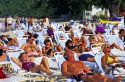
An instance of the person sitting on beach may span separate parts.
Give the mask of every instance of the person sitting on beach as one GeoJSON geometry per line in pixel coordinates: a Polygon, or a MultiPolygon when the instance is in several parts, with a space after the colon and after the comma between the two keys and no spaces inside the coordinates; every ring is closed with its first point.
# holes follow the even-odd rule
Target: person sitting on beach
{"type": "Polygon", "coordinates": [[[6,44],[4,43],[5,42],[0,39],[0,49],[3,49],[4,51],[8,50],[8,48],[6,44]]]}
{"type": "Polygon", "coordinates": [[[15,39],[9,38],[8,37],[8,42],[7,46],[13,46],[17,47],[18,45],[17,41],[15,39]]]}
{"type": "Polygon", "coordinates": [[[84,63],[90,67],[94,72],[99,72],[101,71],[97,69],[99,69],[97,65],[96,64],[94,56],[93,56],[90,54],[85,54],[83,50],[82,51],[80,45],[78,46],[74,46],[70,45],[73,43],[69,41],[71,40],[67,41],[66,43],[67,51],[69,49],[73,51],[76,61],[78,59],[79,60],[84,62],[82,63],[84,63]]]}
{"type": "Polygon", "coordinates": [[[45,46],[43,46],[42,51],[42,52],[45,56],[47,52],[49,49],[52,49],[52,44],[50,40],[49,39],[45,39],[44,42],[45,46]]]}
{"type": "Polygon", "coordinates": [[[78,45],[79,41],[79,38],[77,36],[76,38],[73,32],[73,30],[71,30],[71,38],[74,45],[78,45]]]}
{"type": "MultiPolygon", "coordinates": [[[[91,36],[89,37],[90,45],[99,43],[100,44],[100,46],[103,44],[100,44],[100,42],[96,38],[95,36],[91,36]]],[[[110,46],[112,50],[113,48],[116,48],[116,49],[122,50],[120,47],[121,47],[116,44],[115,42],[111,44],[110,44],[110,46]]],[[[106,43],[105,40],[104,43],[106,43]]],[[[102,43],[102,42],[101,42],[102,43]]],[[[98,46],[99,46],[99,45],[98,46]]]]}
{"type": "Polygon", "coordinates": [[[109,55],[111,54],[111,49],[109,44],[106,44],[102,46],[102,48],[104,55],[102,58],[102,66],[105,71],[106,71],[110,68],[108,67],[115,63],[120,63],[120,61],[117,57],[109,55]]]}
{"type": "Polygon", "coordinates": [[[99,32],[96,32],[96,37],[99,43],[105,43],[104,35],[99,32]]]}
{"type": "Polygon", "coordinates": [[[32,73],[37,72],[37,73],[40,72],[44,72],[48,74],[51,74],[49,67],[48,60],[47,62],[46,57],[43,57],[41,63],[38,65],[34,63],[34,58],[32,57],[27,57],[29,56],[25,53],[21,53],[19,57],[17,58],[19,59],[12,57],[11,56],[11,60],[15,63],[21,68],[24,70],[34,72],[32,73]]]}
{"type": "Polygon", "coordinates": [[[53,40],[54,36],[54,29],[53,28],[48,26],[47,32],[48,36],[50,36],[53,40]]]}
{"type": "Polygon", "coordinates": [[[82,51],[86,52],[91,51],[91,49],[87,47],[87,41],[84,34],[83,36],[82,34],[81,40],[80,38],[79,46],[80,46],[82,51]]]}
{"type": "Polygon", "coordinates": [[[10,61],[9,57],[5,54],[7,53],[3,53],[3,49],[0,49],[0,62],[5,61],[10,61]]]}
{"type": "Polygon", "coordinates": [[[125,30],[124,29],[120,29],[118,33],[119,34],[117,38],[117,41],[115,42],[119,48],[117,49],[124,50],[124,42],[125,30]]]}
{"type": "Polygon", "coordinates": [[[68,55],[67,53],[64,57],[67,61],[64,61],[62,65],[62,75],[68,78],[72,78],[78,80],[76,81],[84,80],[82,81],[93,82],[120,82],[121,81],[121,77],[119,77],[115,79],[113,79],[113,80],[104,76],[100,74],[96,74],[92,73],[93,72],[89,70],[83,62],[79,61],[75,61],[73,53],[71,50],[69,50],[67,51],[68,55]]]}
{"type": "Polygon", "coordinates": [[[1,37],[0,37],[2,41],[6,44],[8,43],[8,39],[7,39],[6,35],[1,35],[1,37]]]}
{"type": "Polygon", "coordinates": [[[65,46],[65,51],[69,50],[68,49],[73,47],[73,43],[72,40],[67,40],[65,44],[66,48],[65,46]]]}
{"type": "Polygon", "coordinates": [[[30,56],[34,56],[32,55],[37,56],[42,56],[42,52],[40,51],[38,47],[35,43],[35,38],[33,36],[29,36],[26,44],[25,44],[20,48],[22,49],[30,56]]]}

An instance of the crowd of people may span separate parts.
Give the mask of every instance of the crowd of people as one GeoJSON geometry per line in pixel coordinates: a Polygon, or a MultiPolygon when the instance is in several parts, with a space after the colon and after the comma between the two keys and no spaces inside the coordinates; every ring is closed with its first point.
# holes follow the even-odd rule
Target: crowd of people
{"type": "Polygon", "coordinates": [[[48,60],[48,58],[55,58],[57,51],[61,55],[64,60],[61,66],[61,74],[67,78],[74,79],[77,81],[81,81],[82,80],[85,82],[120,82],[123,78],[123,77],[119,75],[119,76],[111,78],[105,75],[102,75],[99,67],[96,63],[92,48],[91,46],[94,44],[100,44],[101,50],[103,56],[101,61],[103,70],[107,73],[107,71],[109,71],[110,66],[115,63],[120,63],[124,66],[124,63],[121,63],[117,57],[111,56],[111,49],[116,49],[120,51],[124,51],[124,44],[125,30],[115,25],[114,26],[118,31],[118,35],[115,33],[113,28],[111,29],[109,34],[106,34],[106,30],[105,30],[108,25],[105,25],[100,23],[96,23],[90,24],[92,23],[80,24],[56,24],[55,27],[50,23],[48,18],[45,17],[41,22],[34,22],[32,16],[27,22],[24,18],[19,21],[17,19],[15,26],[13,30],[10,28],[12,28],[12,19],[11,17],[7,19],[5,19],[5,30],[7,31],[11,29],[11,32],[12,31],[16,29],[17,30],[23,30],[24,34],[22,37],[25,38],[26,36],[26,43],[22,45],[20,49],[24,51],[24,52],[20,54],[18,58],[13,57],[9,57],[6,52],[9,50],[11,46],[18,47],[21,42],[19,41],[17,37],[13,38],[8,35],[4,34],[3,33],[0,37],[0,62],[5,61],[12,61],[18,65],[21,69],[28,71],[40,73],[41,72],[47,73],[49,75],[53,74],[53,72],[51,72],[48,60]],[[108,42],[106,36],[111,34],[117,37],[116,41],[112,42],[108,42]],[[34,59],[39,57],[42,57],[40,64],[35,64],[34,59]],[[61,31],[64,35],[58,36],[57,37],[55,32],[59,32],[61,31]],[[46,31],[46,34],[43,33],[46,31]],[[67,36],[69,37],[67,39],[66,35],[67,36]]]}

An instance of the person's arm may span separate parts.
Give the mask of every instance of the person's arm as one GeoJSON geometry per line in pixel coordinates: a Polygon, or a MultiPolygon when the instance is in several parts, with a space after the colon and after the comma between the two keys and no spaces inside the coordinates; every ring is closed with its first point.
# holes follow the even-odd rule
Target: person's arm
{"type": "Polygon", "coordinates": [[[123,49],[119,47],[121,46],[119,46],[115,43],[114,42],[111,46],[113,49],[115,46],[116,49],[123,50],[123,49]]]}
{"type": "Polygon", "coordinates": [[[22,68],[22,62],[16,58],[12,57],[11,56],[11,60],[15,63],[21,68],[22,68]]]}
{"type": "Polygon", "coordinates": [[[89,73],[93,73],[92,72],[82,61],[78,62],[80,63],[84,66],[82,66],[84,71],[85,70],[86,70],[88,74],[89,73]]]}
{"type": "Polygon", "coordinates": [[[34,57],[29,57],[29,61],[32,62],[34,62],[34,57]]]}
{"type": "Polygon", "coordinates": [[[88,58],[87,61],[90,62],[95,62],[94,56],[93,58],[88,58]]]}
{"type": "Polygon", "coordinates": [[[38,46],[34,45],[35,50],[39,53],[41,53],[41,52],[38,46]]]}
{"type": "Polygon", "coordinates": [[[18,42],[17,38],[13,38],[15,44],[18,46],[18,42]]]}
{"type": "Polygon", "coordinates": [[[73,73],[68,72],[67,67],[67,62],[65,61],[62,65],[61,72],[62,70],[62,75],[69,78],[73,76],[73,73]]]}
{"type": "Polygon", "coordinates": [[[120,62],[118,58],[119,57],[112,56],[113,60],[113,63],[120,63],[120,62]]]}
{"type": "Polygon", "coordinates": [[[106,63],[107,62],[107,58],[104,56],[103,55],[102,59],[101,63],[102,61],[102,66],[104,69],[108,69],[108,67],[106,63]]]}
{"type": "Polygon", "coordinates": [[[42,53],[45,55],[46,54],[46,50],[44,46],[42,49],[42,53]]]}
{"type": "Polygon", "coordinates": [[[21,47],[21,49],[25,51],[25,45],[24,43],[21,47]]]}
{"type": "Polygon", "coordinates": [[[9,42],[8,45],[11,46],[16,46],[17,47],[19,45],[14,42],[9,42]]]}

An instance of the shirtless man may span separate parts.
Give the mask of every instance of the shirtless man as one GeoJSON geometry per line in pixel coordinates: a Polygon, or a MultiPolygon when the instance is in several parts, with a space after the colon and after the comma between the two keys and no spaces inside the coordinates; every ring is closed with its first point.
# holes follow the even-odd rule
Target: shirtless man
{"type": "Polygon", "coordinates": [[[85,66],[86,65],[82,63],[84,62],[79,61],[75,61],[73,53],[71,50],[68,50],[67,53],[69,54],[66,54],[65,59],[67,59],[67,61],[63,62],[62,67],[62,75],[68,78],[72,78],[77,80],[78,81],[83,80],[89,82],[121,82],[116,80],[115,81],[108,78],[100,74],[94,74],[85,66]]]}
{"type": "Polygon", "coordinates": [[[22,46],[21,49],[23,49],[28,55],[29,56],[33,55],[38,56],[42,56],[42,53],[39,49],[35,43],[35,38],[31,36],[30,36],[27,41],[27,43],[22,46]]]}

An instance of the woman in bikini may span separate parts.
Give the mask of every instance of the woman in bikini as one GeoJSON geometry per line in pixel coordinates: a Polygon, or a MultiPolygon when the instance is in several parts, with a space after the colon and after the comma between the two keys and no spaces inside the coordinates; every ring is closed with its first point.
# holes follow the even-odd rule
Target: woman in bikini
{"type": "Polygon", "coordinates": [[[38,65],[34,63],[34,58],[32,57],[27,57],[29,56],[25,53],[21,53],[19,57],[17,58],[19,59],[12,57],[11,60],[15,63],[21,68],[24,70],[34,72],[40,72],[40,71],[44,72],[48,74],[51,74],[49,67],[48,60],[47,62],[46,57],[43,57],[41,63],[38,65]]]}
{"type": "Polygon", "coordinates": [[[110,65],[115,63],[119,63],[119,61],[117,57],[111,56],[110,55],[111,50],[110,45],[106,44],[103,46],[104,57],[103,55],[102,60],[102,68],[103,66],[104,70],[109,69],[109,67],[110,65]]]}
{"type": "Polygon", "coordinates": [[[45,56],[47,52],[49,49],[52,49],[52,45],[50,40],[49,39],[45,39],[44,42],[45,46],[43,46],[42,51],[42,52],[45,56]]]}
{"type": "Polygon", "coordinates": [[[34,55],[37,56],[42,56],[42,53],[39,49],[35,43],[35,38],[31,36],[29,37],[28,38],[27,43],[22,46],[21,49],[22,49],[30,56],[34,55]]]}

